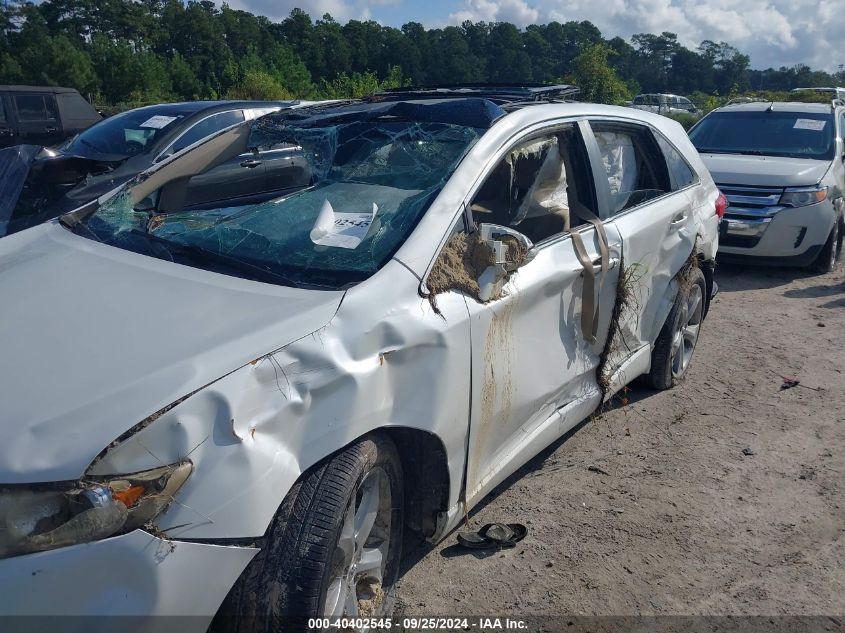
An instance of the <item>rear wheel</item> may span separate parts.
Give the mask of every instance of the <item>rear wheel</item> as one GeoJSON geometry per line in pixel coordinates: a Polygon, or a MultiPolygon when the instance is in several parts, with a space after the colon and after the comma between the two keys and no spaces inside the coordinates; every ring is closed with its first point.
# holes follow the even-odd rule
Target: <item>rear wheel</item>
{"type": "Polygon", "coordinates": [[[690,271],[689,275],[680,288],[672,309],[657,339],[652,355],[651,369],[646,382],[653,388],[659,390],[668,389],[684,376],[689,366],[699,335],[704,313],[706,290],[706,281],[700,269],[696,267],[690,271]]]}
{"type": "Polygon", "coordinates": [[[396,448],[391,440],[375,435],[361,440],[312,469],[291,492],[267,531],[267,544],[247,568],[227,598],[214,622],[213,631],[262,633],[307,630],[308,618],[338,617],[361,618],[389,615],[393,607],[394,585],[398,575],[403,524],[403,498],[402,471],[396,448]]]}
{"type": "Polygon", "coordinates": [[[838,219],[834,225],[824,246],[811,266],[812,270],[819,273],[825,273],[830,272],[835,269],[842,249],[842,222],[838,219]]]}

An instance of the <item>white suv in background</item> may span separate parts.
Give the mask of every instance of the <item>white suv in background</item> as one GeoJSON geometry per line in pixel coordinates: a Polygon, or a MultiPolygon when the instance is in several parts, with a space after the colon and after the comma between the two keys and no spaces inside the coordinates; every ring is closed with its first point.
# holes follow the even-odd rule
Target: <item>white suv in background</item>
{"type": "Polygon", "coordinates": [[[685,114],[700,115],[700,111],[692,101],[686,97],[672,94],[640,94],[635,97],[631,103],[630,107],[659,114],[666,116],[680,114],[685,114]]]}
{"type": "Polygon", "coordinates": [[[821,273],[834,269],[841,252],[843,240],[843,192],[845,188],[845,148],[842,137],[845,130],[845,108],[839,100],[829,104],[807,103],[750,103],[720,108],[707,115],[691,129],[689,135],[720,189],[728,199],[729,205],[721,224],[720,259],[749,261],[754,263],[775,265],[808,266],[821,273]]]}

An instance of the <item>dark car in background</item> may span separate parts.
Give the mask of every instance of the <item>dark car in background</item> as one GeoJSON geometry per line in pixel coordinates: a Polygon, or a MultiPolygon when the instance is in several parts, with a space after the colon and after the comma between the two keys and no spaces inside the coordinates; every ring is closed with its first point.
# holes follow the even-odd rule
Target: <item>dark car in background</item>
{"type": "MultiPolygon", "coordinates": [[[[214,134],[234,125],[286,108],[299,106],[301,102],[201,101],[149,106],[130,110],[101,121],[76,135],[54,149],[33,145],[20,145],[0,150],[0,237],[25,229],[82,206],[113,190],[153,165],[214,134]]],[[[188,208],[215,201],[237,199],[309,185],[311,174],[300,148],[285,144],[235,156],[190,181],[183,205],[188,208]]],[[[158,202],[150,199],[149,206],[152,211],[158,202]]]]}
{"type": "Polygon", "coordinates": [[[69,88],[37,86],[16,86],[2,85],[0,89],[0,147],[7,147],[20,144],[31,144],[52,146],[102,120],[101,116],[90,103],[83,98],[76,90],[69,88]]]}

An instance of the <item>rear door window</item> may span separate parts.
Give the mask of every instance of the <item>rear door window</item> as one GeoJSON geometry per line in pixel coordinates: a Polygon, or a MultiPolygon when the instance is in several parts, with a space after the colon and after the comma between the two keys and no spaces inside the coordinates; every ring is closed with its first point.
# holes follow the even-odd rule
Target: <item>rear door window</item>
{"type": "Polygon", "coordinates": [[[607,177],[606,185],[609,193],[609,207],[602,217],[609,217],[669,193],[672,189],[666,162],[660,149],[650,131],[644,127],[632,124],[620,124],[592,121],[591,125],[598,147],[604,171],[607,177]]]}
{"type": "Polygon", "coordinates": [[[235,110],[218,113],[204,119],[194,125],[173,144],[172,149],[174,153],[179,151],[211,135],[235,124],[245,120],[242,110],[235,110]]]}
{"type": "Polygon", "coordinates": [[[15,105],[18,115],[19,120],[24,122],[31,121],[57,121],[58,119],[56,104],[53,96],[44,94],[19,94],[14,96],[15,105]]]}

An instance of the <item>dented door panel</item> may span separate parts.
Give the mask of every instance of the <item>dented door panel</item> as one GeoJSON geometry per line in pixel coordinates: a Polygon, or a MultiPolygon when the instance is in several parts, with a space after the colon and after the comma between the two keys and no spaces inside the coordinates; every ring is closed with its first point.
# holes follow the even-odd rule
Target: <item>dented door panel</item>
{"type": "Polygon", "coordinates": [[[675,291],[671,283],[694,249],[697,223],[690,199],[684,190],[658,199],[613,219],[612,223],[623,236],[624,246],[624,265],[632,270],[631,290],[635,297],[634,303],[639,307],[638,313],[629,310],[620,324],[620,330],[628,348],[632,351],[643,345],[653,344],[668,314],[675,291]]]}
{"type": "MultiPolygon", "coordinates": [[[[533,455],[530,439],[546,425],[556,425],[555,435],[561,435],[584,417],[570,414],[570,405],[592,400],[599,392],[595,375],[610,320],[619,268],[615,266],[603,277],[598,274],[602,294],[597,295],[600,308],[599,340],[593,344],[585,340],[580,328],[583,282],[582,269],[569,236],[563,236],[538,248],[537,256],[511,276],[502,298],[485,304],[469,298],[473,353],[471,431],[467,472],[467,503],[471,505],[489,491],[497,474],[504,468],[513,469],[533,455]]],[[[580,229],[591,259],[599,258],[599,246],[595,228],[580,229]]],[[[612,226],[607,232],[612,258],[618,259],[622,246],[620,236],[612,226]]]]}

